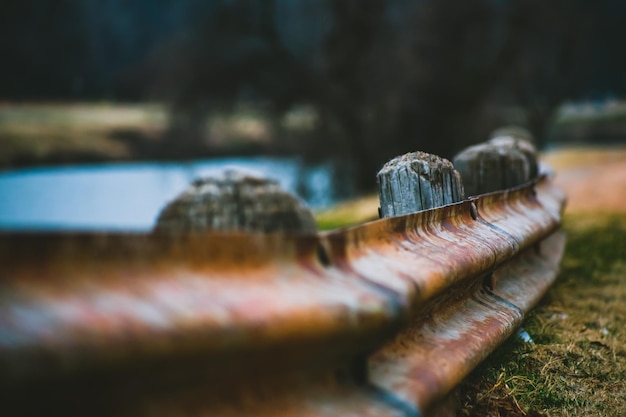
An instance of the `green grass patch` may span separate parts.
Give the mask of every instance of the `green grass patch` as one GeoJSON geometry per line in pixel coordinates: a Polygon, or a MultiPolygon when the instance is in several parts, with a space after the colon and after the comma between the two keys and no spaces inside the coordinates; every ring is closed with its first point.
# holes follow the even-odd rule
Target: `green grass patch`
{"type": "Polygon", "coordinates": [[[462,386],[463,407],[460,415],[469,416],[620,416],[626,408],[626,331],[623,324],[626,320],[626,215],[565,215],[564,228],[568,234],[568,242],[557,283],[524,323],[524,327],[536,344],[526,344],[513,336],[472,374],[462,386]]]}
{"type": "Polygon", "coordinates": [[[316,222],[319,230],[329,230],[343,228],[352,226],[378,219],[378,209],[379,203],[377,195],[369,195],[363,197],[348,201],[322,211],[315,213],[316,222]]]}

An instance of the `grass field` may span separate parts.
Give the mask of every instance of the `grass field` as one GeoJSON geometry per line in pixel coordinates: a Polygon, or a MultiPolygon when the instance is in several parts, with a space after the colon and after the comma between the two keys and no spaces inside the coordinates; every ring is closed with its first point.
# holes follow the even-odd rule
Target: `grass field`
{"type": "Polygon", "coordinates": [[[25,162],[32,164],[44,164],[57,159],[62,155],[69,160],[115,160],[132,158],[131,149],[122,141],[116,139],[116,132],[131,131],[140,132],[146,137],[156,136],[165,127],[165,113],[159,106],[143,105],[73,104],[0,104],[0,167],[8,167],[25,162]]]}

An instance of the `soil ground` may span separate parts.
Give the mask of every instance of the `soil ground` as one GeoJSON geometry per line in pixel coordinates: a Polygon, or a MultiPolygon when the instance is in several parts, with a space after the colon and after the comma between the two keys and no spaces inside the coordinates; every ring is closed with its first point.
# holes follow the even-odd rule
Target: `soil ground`
{"type": "Polygon", "coordinates": [[[579,148],[568,148],[547,153],[542,159],[557,172],[555,182],[568,193],[567,213],[587,212],[626,213],[626,147],[588,148],[581,147],[579,148]]]}

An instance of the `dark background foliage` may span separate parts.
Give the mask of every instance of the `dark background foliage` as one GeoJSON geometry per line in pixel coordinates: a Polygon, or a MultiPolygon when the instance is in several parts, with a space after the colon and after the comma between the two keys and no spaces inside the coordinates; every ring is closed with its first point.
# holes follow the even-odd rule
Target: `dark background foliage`
{"type": "Polygon", "coordinates": [[[546,141],[548,128],[560,104],[574,100],[597,100],[626,95],[626,42],[621,26],[626,14],[626,2],[617,0],[163,0],[10,0],[0,2],[0,101],[67,100],[159,101],[167,103],[171,115],[166,137],[182,155],[203,148],[204,125],[213,112],[233,111],[238,104],[247,103],[262,108],[270,120],[279,120],[286,112],[303,105],[316,114],[314,131],[288,146],[277,140],[274,151],[281,147],[312,157],[346,157],[356,162],[356,175],[363,189],[371,186],[371,175],[391,156],[419,149],[449,157],[465,145],[484,140],[492,129],[512,121],[528,126],[541,147],[546,141]],[[505,110],[515,108],[522,112],[513,119],[505,110]]]}

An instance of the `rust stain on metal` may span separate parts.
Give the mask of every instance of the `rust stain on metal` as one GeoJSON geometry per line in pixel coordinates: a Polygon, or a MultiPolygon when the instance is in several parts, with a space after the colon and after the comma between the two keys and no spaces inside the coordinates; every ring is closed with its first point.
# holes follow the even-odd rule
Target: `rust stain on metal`
{"type": "Polygon", "coordinates": [[[427,410],[446,394],[520,325],[525,313],[536,304],[555,278],[559,260],[564,246],[564,237],[558,233],[542,244],[551,247],[551,256],[541,257],[532,249],[528,249],[512,261],[503,265],[493,273],[498,276],[495,291],[484,288],[472,293],[460,302],[451,303],[436,313],[434,319],[418,318],[391,342],[376,353],[370,360],[370,373],[372,382],[395,394],[406,401],[416,405],[418,409],[427,410]]]}
{"type": "Polygon", "coordinates": [[[125,405],[109,413],[151,414],[143,406],[150,401],[168,411],[194,403],[199,415],[415,415],[425,412],[512,332],[554,279],[563,247],[563,238],[552,234],[559,226],[565,197],[546,177],[524,186],[409,215],[375,221],[351,229],[315,235],[209,233],[186,236],[127,234],[80,234],[0,233],[0,388],[30,387],[42,380],[80,381],[82,375],[104,371],[110,392],[122,392],[115,381],[157,377],[149,369],[162,367],[164,375],[179,369],[203,371],[202,378],[168,394],[150,392],[122,401],[125,405]],[[229,399],[202,399],[202,393],[225,386],[236,393],[244,382],[252,388],[229,399]],[[263,394],[266,377],[256,377],[260,371],[283,383],[263,394]],[[301,383],[285,383],[293,375],[317,374],[301,383]],[[493,273],[494,288],[483,287],[483,278],[493,273]]]}
{"type": "MultiPolygon", "coordinates": [[[[406,302],[410,304],[420,304],[444,290],[456,282],[491,269],[542,238],[558,227],[560,223],[559,211],[547,210],[534,196],[534,183],[514,190],[477,197],[471,200],[406,216],[380,220],[339,233],[332,233],[326,236],[331,250],[331,257],[347,258],[351,266],[357,273],[407,296],[406,302]],[[474,220],[472,216],[472,206],[476,202],[478,207],[478,219],[474,220]]],[[[546,193],[552,192],[552,188],[543,186],[546,193]]]]}
{"type": "Polygon", "coordinates": [[[173,240],[155,236],[11,235],[1,237],[4,269],[0,290],[0,367],[19,372],[18,361],[28,362],[27,372],[48,372],[60,362],[69,369],[142,357],[199,352],[210,354],[253,351],[290,342],[301,349],[303,355],[310,354],[306,346],[333,343],[334,349],[356,351],[369,348],[375,339],[389,333],[384,328],[397,317],[397,306],[372,286],[320,264],[316,257],[316,239],[312,237],[209,235],[173,240]]]}

